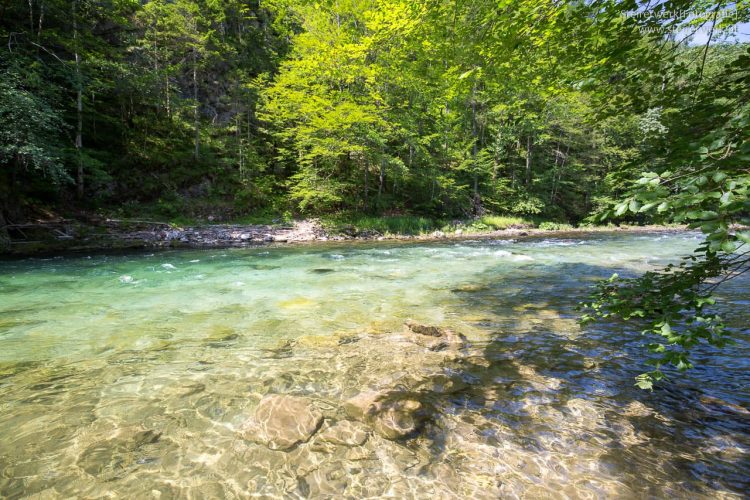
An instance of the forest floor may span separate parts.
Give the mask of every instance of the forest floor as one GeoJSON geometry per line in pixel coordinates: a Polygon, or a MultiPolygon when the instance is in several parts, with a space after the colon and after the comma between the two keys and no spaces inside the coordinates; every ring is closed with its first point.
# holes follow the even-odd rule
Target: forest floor
{"type": "Polygon", "coordinates": [[[63,251],[87,251],[148,248],[225,248],[310,242],[376,240],[426,240],[490,238],[509,239],[543,234],[582,233],[597,231],[646,231],[663,230],[678,231],[685,230],[685,226],[586,226],[575,228],[566,224],[544,223],[536,227],[526,223],[515,223],[501,229],[476,221],[456,221],[439,229],[434,229],[429,225],[412,227],[406,224],[369,217],[366,223],[356,225],[317,219],[306,219],[267,224],[206,224],[182,227],[169,223],[145,220],[121,219],[80,220],[61,219],[22,224],[10,224],[5,227],[10,237],[10,244],[0,250],[0,254],[19,256],[56,253],[63,251]]]}

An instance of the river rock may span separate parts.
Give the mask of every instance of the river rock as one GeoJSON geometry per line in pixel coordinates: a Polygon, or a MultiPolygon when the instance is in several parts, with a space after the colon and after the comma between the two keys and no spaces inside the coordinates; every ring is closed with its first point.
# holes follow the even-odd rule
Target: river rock
{"type": "Polygon", "coordinates": [[[374,430],[383,437],[387,439],[394,440],[403,438],[413,434],[419,430],[425,419],[422,413],[423,407],[422,403],[413,399],[405,399],[392,402],[385,405],[384,409],[379,412],[372,424],[374,430]]]}
{"type": "Polygon", "coordinates": [[[347,420],[341,420],[321,431],[317,439],[321,441],[338,445],[351,446],[360,446],[365,443],[369,435],[368,429],[362,424],[358,422],[347,420]]]}
{"type": "Polygon", "coordinates": [[[363,392],[351,398],[344,402],[343,407],[347,414],[353,418],[360,420],[365,420],[374,415],[377,409],[377,401],[385,396],[385,393],[373,390],[363,392]]]}
{"type": "Polygon", "coordinates": [[[427,410],[421,402],[407,395],[396,394],[377,391],[366,391],[344,402],[343,408],[349,416],[368,423],[378,434],[387,439],[394,440],[406,437],[419,430],[427,417],[427,410]]]}
{"type": "Polygon", "coordinates": [[[261,442],[273,450],[287,451],[308,440],[314,435],[319,428],[323,420],[323,415],[312,403],[309,398],[293,396],[272,394],[266,396],[260,401],[253,418],[246,423],[243,430],[243,436],[248,440],[261,442]]]}
{"type": "Polygon", "coordinates": [[[428,336],[439,337],[443,336],[443,330],[438,327],[420,324],[412,320],[407,320],[404,324],[409,330],[415,333],[428,336]]]}
{"type": "Polygon", "coordinates": [[[439,327],[420,324],[411,320],[407,320],[404,324],[407,332],[413,342],[432,351],[441,351],[447,349],[455,350],[463,347],[465,340],[464,336],[456,333],[449,329],[444,329],[439,327]]]}

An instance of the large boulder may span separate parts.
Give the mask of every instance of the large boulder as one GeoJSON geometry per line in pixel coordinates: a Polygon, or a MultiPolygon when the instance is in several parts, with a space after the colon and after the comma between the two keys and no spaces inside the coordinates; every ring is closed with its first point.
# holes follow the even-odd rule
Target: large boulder
{"type": "Polygon", "coordinates": [[[261,442],[273,450],[289,451],[300,444],[308,441],[320,427],[323,421],[323,415],[313,404],[309,398],[293,396],[272,394],[264,397],[260,402],[253,417],[245,425],[243,429],[243,435],[247,440],[261,442]]]}

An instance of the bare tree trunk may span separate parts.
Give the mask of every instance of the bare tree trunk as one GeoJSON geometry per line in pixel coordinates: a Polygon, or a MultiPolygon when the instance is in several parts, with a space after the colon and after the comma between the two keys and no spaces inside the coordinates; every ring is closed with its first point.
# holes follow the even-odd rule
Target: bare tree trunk
{"type": "Polygon", "coordinates": [[[166,109],[167,115],[170,119],[171,117],[171,108],[170,87],[169,76],[168,72],[165,71],[166,76],[165,77],[165,82],[166,104],[166,109]]]}
{"type": "Polygon", "coordinates": [[[196,49],[193,49],[192,55],[193,63],[193,71],[192,75],[193,79],[193,97],[195,102],[194,115],[194,130],[195,134],[194,143],[194,158],[198,158],[200,147],[200,134],[199,113],[198,94],[197,71],[197,58],[196,49]]]}
{"type": "Polygon", "coordinates": [[[531,134],[527,135],[526,160],[526,177],[525,182],[528,187],[531,184],[532,160],[532,143],[531,134]]]}
{"type": "Polygon", "coordinates": [[[471,100],[472,122],[472,134],[473,142],[472,146],[473,178],[473,196],[476,204],[478,197],[478,175],[476,162],[477,158],[478,140],[478,136],[476,116],[476,100],[475,96],[476,88],[476,82],[472,89],[471,100]]]}
{"type": "Polygon", "coordinates": [[[240,107],[239,102],[239,82],[235,79],[234,86],[234,105],[235,117],[237,125],[236,136],[238,150],[239,170],[241,179],[245,181],[245,169],[243,151],[242,123],[243,119],[242,113],[239,110],[240,107]]]}
{"type": "Polygon", "coordinates": [[[559,138],[554,149],[555,163],[552,172],[552,182],[549,195],[550,203],[554,201],[557,180],[558,166],[560,155],[561,154],[560,147],[560,140],[559,138]]]}
{"type": "Polygon", "coordinates": [[[77,0],[72,1],[72,15],[73,29],[74,49],[76,96],[76,124],[75,145],[78,164],[77,168],[76,185],[77,188],[76,193],[79,200],[83,198],[84,194],[84,170],[82,152],[82,113],[83,109],[82,96],[83,92],[80,68],[80,55],[78,49],[77,0]]]}
{"type": "Polygon", "coordinates": [[[364,211],[367,212],[369,208],[369,170],[366,160],[364,163],[364,211]]]}
{"type": "Polygon", "coordinates": [[[44,2],[40,2],[40,9],[38,21],[37,38],[37,42],[41,44],[41,34],[43,25],[44,15],[44,2]]]}
{"type": "Polygon", "coordinates": [[[380,201],[382,194],[384,186],[384,180],[385,172],[384,161],[385,160],[381,159],[380,166],[379,175],[378,198],[378,204],[380,204],[380,201]]]}
{"type": "Polygon", "coordinates": [[[95,92],[91,91],[91,97],[90,110],[92,111],[91,124],[91,136],[94,142],[96,142],[98,138],[97,129],[97,124],[95,110],[96,105],[95,96],[95,92]]]}

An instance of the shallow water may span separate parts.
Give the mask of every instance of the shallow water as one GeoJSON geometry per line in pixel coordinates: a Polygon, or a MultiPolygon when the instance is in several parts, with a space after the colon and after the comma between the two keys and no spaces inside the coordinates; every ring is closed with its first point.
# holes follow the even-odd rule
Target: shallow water
{"type": "Polygon", "coordinates": [[[594,278],[632,274],[671,262],[692,251],[700,239],[694,234],[599,234],[587,236],[415,244],[337,245],[80,256],[0,262],[0,496],[13,498],[36,494],[51,497],[118,495],[122,497],[367,496],[435,497],[741,497],[750,487],[750,330],[750,279],[740,278],[723,287],[721,308],[736,330],[737,345],[721,353],[705,348],[696,353],[697,369],[650,394],[633,388],[633,376],[644,370],[643,339],[621,324],[598,324],[581,331],[573,308],[594,278]],[[310,396],[329,423],[344,419],[339,404],[362,390],[385,384],[420,393],[433,411],[423,429],[402,441],[391,441],[373,433],[362,447],[322,445],[314,438],[290,451],[275,451],[243,437],[241,429],[266,393],[310,396]],[[460,331],[472,343],[472,362],[419,366],[433,362],[393,335],[407,318],[460,331]],[[454,381],[453,389],[424,389],[424,379],[437,371],[454,381]]]}

